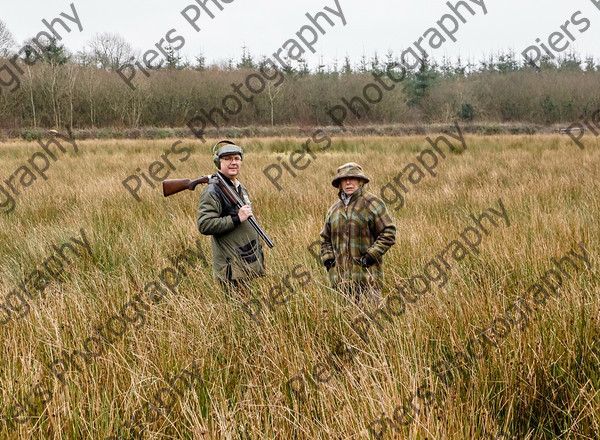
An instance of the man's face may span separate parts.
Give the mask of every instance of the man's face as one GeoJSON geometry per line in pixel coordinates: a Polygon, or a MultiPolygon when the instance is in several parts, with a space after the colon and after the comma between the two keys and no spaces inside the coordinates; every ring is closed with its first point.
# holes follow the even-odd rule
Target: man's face
{"type": "Polygon", "coordinates": [[[361,186],[361,182],[359,179],[355,178],[342,178],[340,181],[340,186],[346,195],[350,196],[361,186]]]}
{"type": "Polygon", "coordinates": [[[221,157],[220,162],[220,167],[219,171],[231,180],[234,180],[238,175],[242,165],[242,157],[238,154],[232,154],[221,157]]]}

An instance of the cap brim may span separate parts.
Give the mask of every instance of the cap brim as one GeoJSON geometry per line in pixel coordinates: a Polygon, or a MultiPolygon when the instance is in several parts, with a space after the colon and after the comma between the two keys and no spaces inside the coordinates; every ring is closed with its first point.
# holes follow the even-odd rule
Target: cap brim
{"type": "Polygon", "coordinates": [[[367,177],[357,176],[349,176],[345,177],[337,177],[332,180],[332,186],[336,188],[339,188],[339,181],[344,178],[356,178],[365,182],[363,183],[369,183],[370,181],[371,180],[367,177]]]}

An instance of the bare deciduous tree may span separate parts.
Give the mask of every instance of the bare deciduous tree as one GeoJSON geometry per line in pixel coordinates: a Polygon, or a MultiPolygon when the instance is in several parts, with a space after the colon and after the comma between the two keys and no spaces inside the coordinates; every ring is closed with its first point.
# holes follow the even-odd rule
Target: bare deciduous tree
{"type": "Polygon", "coordinates": [[[96,34],[87,44],[92,58],[95,62],[97,66],[109,70],[116,70],[124,63],[128,61],[134,54],[132,47],[123,37],[118,34],[106,33],[96,34]]]}
{"type": "Polygon", "coordinates": [[[266,81],[267,87],[268,97],[270,108],[270,119],[271,127],[275,126],[274,125],[274,114],[275,100],[284,87],[284,85],[279,85],[275,91],[274,88],[275,87],[271,81],[266,81]]]}
{"type": "Polygon", "coordinates": [[[12,34],[4,22],[0,19],[0,57],[6,57],[10,55],[15,44],[15,41],[12,34]]]}
{"type": "Polygon", "coordinates": [[[73,128],[74,120],[74,106],[75,92],[77,80],[80,70],[80,66],[73,63],[69,63],[66,67],[67,90],[69,102],[69,126],[73,128]]]}
{"type": "Polygon", "coordinates": [[[23,91],[28,93],[31,108],[33,123],[33,127],[36,128],[38,127],[37,114],[36,109],[35,96],[36,86],[35,79],[30,66],[26,66],[26,74],[21,84],[23,91]]]}

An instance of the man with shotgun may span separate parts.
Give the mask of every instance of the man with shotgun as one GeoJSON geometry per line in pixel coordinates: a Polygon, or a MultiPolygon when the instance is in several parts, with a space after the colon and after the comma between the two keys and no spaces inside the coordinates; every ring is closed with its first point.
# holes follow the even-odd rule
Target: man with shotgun
{"type": "Polygon", "coordinates": [[[273,247],[273,243],[253,217],[248,191],[237,179],[243,163],[243,149],[230,141],[224,140],[217,143],[213,148],[213,160],[218,170],[214,176],[207,176],[191,181],[187,179],[162,182],[165,196],[187,189],[193,190],[199,183],[208,183],[201,194],[197,214],[197,225],[201,234],[211,236],[211,241],[213,260],[213,273],[216,280],[226,287],[243,287],[244,281],[264,274],[264,258],[260,239],[264,239],[269,247],[273,247]]]}

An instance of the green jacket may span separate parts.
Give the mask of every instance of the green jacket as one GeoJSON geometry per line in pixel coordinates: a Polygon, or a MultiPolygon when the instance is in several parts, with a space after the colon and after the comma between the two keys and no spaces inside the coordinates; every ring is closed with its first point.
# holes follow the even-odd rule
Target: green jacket
{"type": "Polygon", "coordinates": [[[335,288],[348,282],[375,283],[380,285],[383,281],[383,262],[382,257],[395,242],[396,228],[392,221],[382,200],[365,191],[361,186],[351,197],[347,207],[341,197],[342,191],[338,194],[339,199],[329,210],[326,217],[325,225],[321,233],[321,258],[323,263],[329,259],[335,259],[335,265],[328,273],[330,281],[335,288]],[[360,258],[367,253],[376,261],[371,267],[365,268],[360,265],[360,258]]]}
{"type": "MultiPolygon", "coordinates": [[[[260,237],[247,220],[241,223],[238,214],[239,209],[234,205],[218,186],[216,179],[212,179],[204,189],[200,197],[197,218],[197,225],[200,232],[204,235],[211,235],[211,242],[213,262],[213,273],[215,278],[222,281],[237,281],[263,275],[264,271],[264,259],[260,237]]],[[[242,199],[250,205],[249,195],[245,187],[240,184],[242,199]]],[[[235,191],[235,187],[229,179],[225,179],[235,191]]]]}

